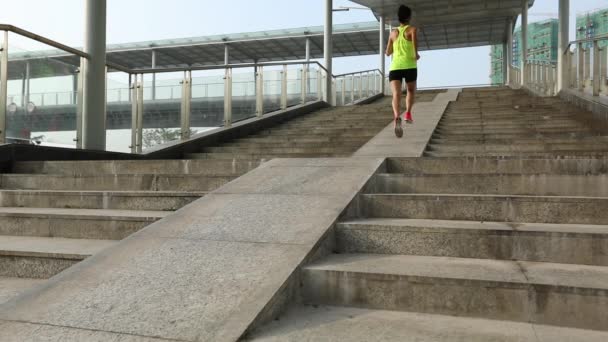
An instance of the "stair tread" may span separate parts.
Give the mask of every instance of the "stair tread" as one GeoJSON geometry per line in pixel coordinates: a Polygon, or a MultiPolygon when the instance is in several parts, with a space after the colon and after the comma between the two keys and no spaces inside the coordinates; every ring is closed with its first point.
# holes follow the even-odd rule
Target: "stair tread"
{"type": "Polygon", "coordinates": [[[22,278],[8,277],[0,276],[0,304],[1,304],[18,295],[29,288],[40,284],[46,281],[45,279],[22,278]]]}
{"type": "Polygon", "coordinates": [[[440,231],[448,232],[458,230],[498,231],[531,232],[560,233],[608,235],[608,225],[563,224],[527,223],[495,222],[468,221],[448,220],[418,219],[405,219],[378,218],[374,219],[365,219],[346,221],[338,223],[339,228],[348,228],[360,229],[363,227],[368,230],[383,230],[390,229],[395,230],[416,228],[425,230],[440,231]]]}
{"type": "Polygon", "coordinates": [[[18,192],[36,194],[36,193],[45,194],[53,193],[58,194],[88,194],[97,195],[101,194],[139,196],[182,196],[203,195],[209,193],[202,191],[163,191],[141,190],[129,190],[125,191],[115,190],[48,190],[40,189],[32,190],[22,189],[24,190],[16,189],[0,189],[0,193],[20,193],[18,192]]]}
{"type": "Polygon", "coordinates": [[[117,243],[113,240],[72,239],[67,238],[45,237],[0,236],[0,255],[7,256],[31,256],[73,259],[83,259],[117,243]]]}
{"type": "Polygon", "coordinates": [[[104,209],[79,209],[57,208],[41,208],[19,207],[0,207],[0,216],[16,216],[39,217],[45,217],[52,216],[57,217],[80,218],[89,218],[126,219],[148,219],[153,220],[163,218],[169,215],[172,212],[162,211],[130,210],[104,209]]]}
{"type": "Polygon", "coordinates": [[[306,267],[306,270],[392,275],[423,278],[436,278],[481,281],[491,283],[506,283],[522,285],[541,285],[608,290],[608,267],[580,265],[483,259],[402,255],[356,254],[333,254],[322,261],[306,267]]]}
{"type": "Polygon", "coordinates": [[[365,309],[346,307],[301,305],[292,307],[280,320],[274,321],[251,335],[248,340],[264,342],[285,341],[348,341],[352,342],[385,341],[447,342],[456,341],[477,341],[510,342],[536,341],[541,342],[568,342],[575,341],[602,342],[608,340],[608,332],[550,326],[516,322],[420,313],[365,309]]]}

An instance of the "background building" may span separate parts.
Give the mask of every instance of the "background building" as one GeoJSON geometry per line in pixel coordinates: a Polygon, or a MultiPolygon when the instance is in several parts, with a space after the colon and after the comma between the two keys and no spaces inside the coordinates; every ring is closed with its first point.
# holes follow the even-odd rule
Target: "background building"
{"type": "MultiPolygon", "coordinates": [[[[557,63],[558,19],[548,19],[546,20],[528,24],[528,41],[527,60],[533,60],[557,63]]],[[[503,56],[503,50],[501,45],[491,46],[491,69],[490,76],[491,84],[504,84],[502,68],[503,64],[502,60],[503,56]]],[[[513,35],[512,49],[513,51],[513,66],[520,66],[521,53],[520,51],[521,41],[521,28],[516,28],[513,35]]]]}

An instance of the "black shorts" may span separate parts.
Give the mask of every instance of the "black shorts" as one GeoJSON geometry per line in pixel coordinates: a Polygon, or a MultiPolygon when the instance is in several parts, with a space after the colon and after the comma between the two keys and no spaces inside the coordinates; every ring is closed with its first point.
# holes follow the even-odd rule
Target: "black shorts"
{"type": "Polygon", "coordinates": [[[400,81],[402,82],[404,78],[406,83],[408,83],[417,81],[417,67],[412,69],[393,70],[389,72],[389,80],[392,81],[400,81]]]}

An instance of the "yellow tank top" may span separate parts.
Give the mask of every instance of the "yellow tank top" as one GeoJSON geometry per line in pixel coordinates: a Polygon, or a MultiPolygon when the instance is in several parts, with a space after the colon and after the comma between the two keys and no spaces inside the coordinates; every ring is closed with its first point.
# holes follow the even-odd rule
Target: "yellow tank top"
{"type": "Polygon", "coordinates": [[[396,70],[412,69],[417,68],[417,63],[416,54],[413,42],[405,39],[404,35],[409,25],[407,25],[398,27],[399,34],[397,39],[393,43],[393,56],[390,68],[391,71],[396,70]]]}

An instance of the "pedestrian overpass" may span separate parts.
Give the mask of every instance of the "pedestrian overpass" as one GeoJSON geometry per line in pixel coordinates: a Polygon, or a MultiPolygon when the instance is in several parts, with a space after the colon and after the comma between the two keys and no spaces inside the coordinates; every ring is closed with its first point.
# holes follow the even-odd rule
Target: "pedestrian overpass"
{"type": "MultiPolygon", "coordinates": [[[[394,137],[387,96],[384,58],[379,58],[379,69],[335,76],[331,69],[337,39],[332,28],[333,1],[325,1],[326,24],[323,28],[323,63],[301,60],[223,62],[218,65],[125,66],[110,58],[105,49],[105,1],[89,0],[87,5],[87,43],[83,52],[12,26],[0,25],[5,30],[0,65],[0,137],[5,139],[12,109],[7,88],[11,66],[30,64],[30,76],[37,72],[31,56],[11,65],[8,33],[23,35],[65,52],[56,55],[79,69],[69,106],[74,108],[77,140],[73,149],[14,144],[1,144],[0,212],[0,340],[117,341],[476,341],[604,341],[608,339],[608,207],[605,86],[606,69],[595,39],[593,50],[568,48],[589,43],[560,38],[561,60],[556,67],[525,59],[520,67],[511,65],[508,44],[516,16],[521,16],[525,33],[529,1],[410,1],[428,49],[505,43],[505,86],[419,91],[413,125],[406,127],[403,140],[394,137]],[[211,69],[219,74],[217,119],[221,120],[213,130],[189,136],[203,102],[196,78],[211,69]],[[180,132],[176,139],[142,152],[147,109],[164,101],[180,110],[155,119],[180,132]],[[132,153],[105,152],[105,132],[112,121],[112,96],[120,97],[122,125],[132,130],[132,153]],[[129,91],[113,95],[97,82],[107,74],[126,78],[129,91]],[[177,99],[166,99],[161,80],[172,80],[177,99]],[[241,71],[252,89],[245,101],[239,86],[241,71]],[[244,118],[237,109],[244,100],[251,109],[244,118]],[[151,99],[150,83],[156,77],[156,99],[151,99]]],[[[371,9],[380,22],[375,49],[381,55],[397,1],[356,0],[371,9]]],[[[560,0],[560,32],[568,32],[568,0],[560,0]]],[[[237,52],[220,44],[215,51],[237,52]]],[[[307,37],[296,44],[306,51],[307,37]]]]}

